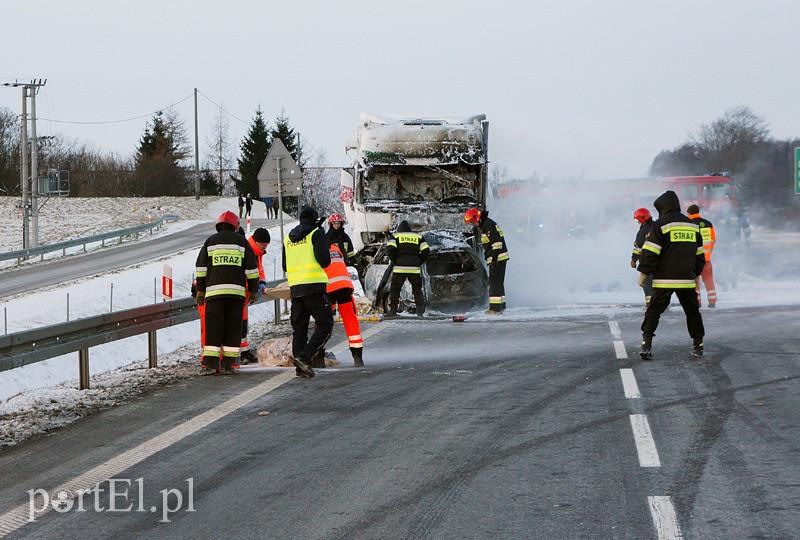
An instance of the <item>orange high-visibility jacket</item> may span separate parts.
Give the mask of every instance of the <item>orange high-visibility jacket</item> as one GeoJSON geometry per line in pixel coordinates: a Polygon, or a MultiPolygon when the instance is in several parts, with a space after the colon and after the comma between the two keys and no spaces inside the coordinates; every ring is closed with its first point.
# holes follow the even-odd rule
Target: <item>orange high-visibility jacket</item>
{"type": "Polygon", "coordinates": [[[335,244],[330,244],[330,250],[331,264],[324,269],[328,277],[327,293],[346,288],[354,289],[351,279],[344,261],[344,257],[339,247],[335,244]]]}

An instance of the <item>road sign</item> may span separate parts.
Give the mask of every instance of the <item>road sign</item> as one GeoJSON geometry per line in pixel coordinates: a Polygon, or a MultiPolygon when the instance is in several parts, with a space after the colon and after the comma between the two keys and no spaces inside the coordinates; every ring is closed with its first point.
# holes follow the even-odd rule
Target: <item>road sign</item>
{"type": "Polygon", "coordinates": [[[796,147],[794,155],[794,174],[795,194],[800,194],[800,147],[796,147]]]}
{"type": "Polygon", "coordinates": [[[273,142],[269,152],[257,176],[259,183],[259,198],[279,196],[279,182],[282,183],[282,196],[300,196],[302,187],[302,171],[281,140],[276,138],[273,142]]]}

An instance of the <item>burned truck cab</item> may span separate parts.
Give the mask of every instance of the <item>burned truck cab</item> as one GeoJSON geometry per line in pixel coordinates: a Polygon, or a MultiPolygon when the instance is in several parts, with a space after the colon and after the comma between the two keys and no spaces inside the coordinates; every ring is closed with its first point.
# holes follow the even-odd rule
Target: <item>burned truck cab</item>
{"type": "Polygon", "coordinates": [[[488,123],[483,114],[460,119],[432,118],[412,118],[390,119],[362,114],[356,137],[347,147],[353,159],[352,167],[342,171],[342,199],[352,238],[358,253],[357,263],[370,295],[370,276],[377,274],[380,266],[387,265],[381,249],[390,233],[400,221],[406,220],[414,231],[423,234],[432,248],[427,263],[430,306],[481,302],[485,294],[486,270],[476,252],[466,241],[474,232],[462,219],[467,208],[485,205],[487,177],[488,123]]]}

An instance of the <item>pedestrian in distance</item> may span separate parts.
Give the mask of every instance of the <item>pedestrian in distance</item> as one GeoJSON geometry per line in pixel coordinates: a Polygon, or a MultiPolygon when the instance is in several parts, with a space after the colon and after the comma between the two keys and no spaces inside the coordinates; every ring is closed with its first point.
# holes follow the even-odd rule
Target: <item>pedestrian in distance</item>
{"type": "Polygon", "coordinates": [[[420,233],[412,232],[408,222],[404,220],[399,223],[396,231],[390,238],[387,243],[388,256],[392,262],[392,273],[390,285],[389,308],[388,316],[396,316],[399,305],[400,293],[406,280],[410,282],[414,298],[417,317],[423,317],[426,308],[425,297],[423,289],[422,272],[421,268],[426,260],[429,253],[429,246],[420,233]]]}
{"type": "Polygon", "coordinates": [[[317,211],[310,207],[303,207],[299,215],[299,224],[288,233],[283,240],[283,268],[287,275],[291,301],[291,313],[290,318],[293,331],[292,350],[294,363],[298,376],[311,378],[315,375],[311,360],[324,354],[324,347],[331,334],[333,326],[333,317],[331,307],[326,295],[328,279],[325,269],[331,264],[329,245],[324,232],[320,227],[324,220],[320,220],[317,211]],[[309,323],[311,318],[315,319],[315,328],[313,334],[308,338],[309,323]]]}
{"type": "Polygon", "coordinates": [[[697,276],[701,275],[705,262],[702,237],[698,225],[680,212],[680,206],[677,194],[672,191],[667,191],[655,200],[654,205],[659,215],[645,241],[639,258],[638,269],[643,276],[652,275],[653,295],[645,313],[641,329],[643,334],[640,355],[641,360],[652,360],[652,340],[658,325],[660,316],[668,306],[673,292],[677,295],[685,314],[689,333],[693,341],[692,355],[695,359],[702,357],[704,345],[704,328],[699,304],[695,290],[697,276]]]}
{"type": "MultiPolygon", "coordinates": [[[[641,252],[647,236],[652,230],[653,226],[653,221],[650,211],[646,208],[637,208],[634,213],[634,218],[640,225],[634,242],[630,264],[631,268],[636,269],[641,252]]],[[[648,275],[640,274],[639,285],[643,290],[645,298],[645,310],[649,303],[653,294],[652,283],[652,275],[648,275]]]]}
{"type": "Polygon", "coordinates": [[[248,193],[245,200],[245,207],[246,211],[245,215],[249,218],[251,216],[253,201],[250,194],[248,193]]]}
{"type": "Polygon", "coordinates": [[[272,207],[274,216],[274,220],[279,218],[279,202],[280,202],[278,197],[273,197],[272,200],[272,207]]]}
{"type": "Polygon", "coordinates": [[[701,292],[701,280],[705,286],[709,308],[715,308],[717,301],[717,296],[715,288],[712,263],[712,253],[716,244],[716,230],[711,222],[701,216],[699,205],[693,204],[687,208],[688,216],[692,221],[698,225],[703,242],[705,261],[706,261],[701,275],[697,277],[696,291],[698,299],[698,303],[702,306],[701,292]]]}
{"type": "MultiPolygon", "coordinates": [[[[268,247],[271,238],[268,230],[263,228],[257,228],[247,240],[256,258],[259,277],[258,288],[256,297],[261,296],[266,288],[266,277],[264,272],[262,259],[268,247]]],[[[257,363],[258,359],[252,350],[248,339],[249,323],[248,306],[251,302],[249,297],[250,293],[248,291],[248,302],[245,302],[243,314],[242,338],[240,348],[241,352],[240,356],[242,365],[257,363]]]]}
{"type": "Polygon", "coordinates": [[[488,211],[470,207],[465,213],[464,218],[465,223],[477,226],[480,230],[484,255],[489,271],[489,308],[488,313],[502,313],[506,307],[506,300],[504,284],[507,263],[510,259],[503,231],[496,222],[488,217],[488,211]]]}
{"type": "Polygon", "coordinates": [[[241,193],[238,196],[238,201],[239,214],[238,216],[240,220],[243,216],[245,202],[243,197],[241,193]]]}
{"type": "Polygon", "coordinates": [[[255,255],[244,237],[236,232],[239,227],[239,219],[233,212],[225,211],[218,217],[215,227],[217,232],[208,238],[200,250],[196,262],[196,304],[205,306],[205,342],[203,346],[202,375],[215,374],[221,368],[222,374],[234,374],[234,364],[239,359],[242,331],[242,316],[244,304],[249,292],[253,301],[258,290],[259,275],[255,255]]]}
{"type": "Polygon", "coordinates": [[[363,340],[361,335],[356,306],[353,298],[354,286],[345,262],[345,255],[336,243],[329,240],[331,264],[324,269],[328,277],[327,294],[333,309],[337,307],[342,319],[349,346],[353,359],[355,367],[363,367],[363,340]]]}
{"type": "MultiPolygon", "coordinates": [[[[273,219],[273,210],[272,206],[273,202],[273,197],[266,197],[262,199],[265,206],[265,213],[267,219],[273,219]]],[[[277,218],[276,214],[274,217],[277,218]]]]}
{"type": "Polygon", "coordinates": [[[351,266],[350,259],[355,253],[353,243],[351,239],[344,229],[345,220],[341,214],[335,213],[330,215],[328,219],[329,225],[327,236],[329,242],[337,245],[339,249],[344,256],[344,262],[346,266],[351,266]]]}

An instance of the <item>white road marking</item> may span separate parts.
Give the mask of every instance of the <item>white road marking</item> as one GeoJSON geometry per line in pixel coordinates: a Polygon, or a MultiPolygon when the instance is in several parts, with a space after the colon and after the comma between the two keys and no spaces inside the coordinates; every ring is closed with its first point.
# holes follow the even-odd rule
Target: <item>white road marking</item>
{"type": "Polygon", "coordinates": [[[677,519],[671,497],[667,496],[648,496],[648,502],[654,526],[656,528],[659,540],[675,540],[683,538],[677,519]]]}
{"type": "Polygon", "coordinates": [[[625,368],[627,369],[620,369],[621,376],[625,395],[627,399],[637,399],[641,397],[637,382],[633,373],[632,369],[625,368]]]}
{"type": "Polygon", "coordinates": [[[617,359],[628,359],[627,354],[625,349],[624,342],[620,340],[614,340],[614,346],[615,350],[617,359]]]}
{"type": "Polygon", "coordinates": [[[609,321],[608,323],[612,336],[616,339],[621,339],[621,332],[619,324],[617,321],[609,321]]]}
{"type": "Polygon", "coordinates": [[[658,453],[650,428],[647,416],[642,414],[634,414],[630,416],[630,420],[639,460],[641,467],[660,467],[661,465],[658,453]]]}

